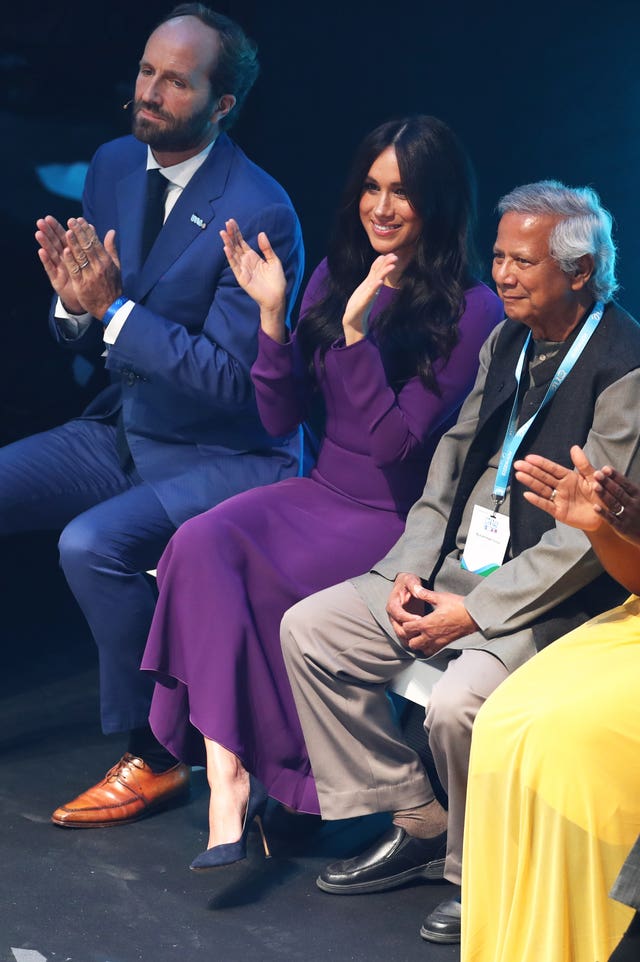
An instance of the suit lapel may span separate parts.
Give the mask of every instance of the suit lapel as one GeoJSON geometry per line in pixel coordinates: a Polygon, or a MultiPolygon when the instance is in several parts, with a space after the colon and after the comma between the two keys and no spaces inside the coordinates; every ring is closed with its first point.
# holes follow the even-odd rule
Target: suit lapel
{"type": "MultiPolygon", "coordinates": [[[[131,233],[130,242],[137,245],[130,253],[137,268],[134,284],[136,300],[143,300],[151,289],[188,247],[205,229],[209,229],[216,212],[215,202],[224,192],[234,154],[234,147],[226,135],[221,134],[207,158],[189,182],[171,211],[144,265],[139,265],[139,254],[142,220],[142,212],[131,233]]],[[[210,242],[215,243],[213,235],[210,242]]],[[[142,209],[139,201],[138,209],[142,209]]]]}

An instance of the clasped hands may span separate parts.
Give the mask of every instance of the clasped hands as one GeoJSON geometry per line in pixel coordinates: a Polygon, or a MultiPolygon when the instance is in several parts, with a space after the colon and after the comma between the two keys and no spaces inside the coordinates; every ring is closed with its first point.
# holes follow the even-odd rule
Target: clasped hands
{"type": "Polygon", "coordinates": [[[73,314],[88,313],[101,320],[108,308],[122,293],[122,285],[120,264],[115,244],[115,230],[109,230],[105,237],[104,244],[100,242],[94,227],[82,217],[69,219],[67,231],[51,214],[37,221],[35,237],[39,246],[38,255],[53,288],[60,298],[66,310],[73,314]]]}
{"type": "Polygon", "coordinates": [[[386,610],[395,634],[404,646],[425,656],[433,655],[452,642],[478,630],[478,626],[465,608],[463,596],[447,592],[434,591],[424,588],[419,578],[412,573],[399,573],[396,578],[386,606],[386,610]],[[431,611],[425,614],[425,604],[431,607],[431,611]]]}

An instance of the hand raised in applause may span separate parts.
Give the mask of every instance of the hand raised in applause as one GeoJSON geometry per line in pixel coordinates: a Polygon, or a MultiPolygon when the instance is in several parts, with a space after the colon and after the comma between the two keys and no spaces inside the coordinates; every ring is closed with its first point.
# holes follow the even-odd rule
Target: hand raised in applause
{"type": "Polygon", "coordinates": [[[516,479],[530,489],[523,494],[525,498],[557,520],[585,531],[596,531],[605,523],[611,526],[622,537],[635,544],[640,543],[640,488],[609,465],[597,470],[593,467],[580,447],[576,445],[569,451],[575,467],[574,471],[540,456],[532,454],[522,461],[515,461],[514,466],[516,479]]]}
{"type": "Polygon", "coordinates": [[[393,270],[398,260],[397,254],[391,254],[381,255],[374,260],[367,276],[364,280],[354,291],[347,303],[342,321],[346,344],[349,345],[365,338],[368,318],[372,307],[385,279],[393,270]]]}
{"type": "Polygon", "coordinates": [[[640,545],[640,487],[612,467],[607,465],[600,470],[595,472],[596,492],[602,504],[605,519],[616,531],[621,537],[633,544],[640,545]]]}
{"type": "Polygon", "coordinates": [[[105,247],[98,240],[95,230],[84,218],[69,219],[67,232],[54,217],[48,215],[36,222],[37,229],[35,237],[39,245],[38,255],[53,288],[68,311],[73,314],[89,313],[101,318],[108,307],[122,292],[119,263],[115,243],[115,231],[109,231],[105,239],[105,247]]]}
{"type": "Polygon", "coordinates": [[[257,239],[261,254],[253,250],[245,241],[236,221],[229,218],[220,234],[223,241],[225,255],[239,285],[259,306],[262,330],[270,337],[280,343],[286,342],[286,278],[280,261],[271,246],[266,233],[260,232],[257,239]]]}
{"type": "Polygon", "coordinates": [[[67,245],[65,231],[61,224],[52,215],[48,215],[43,218],[37,220],[35,238],[39,246],[38,255],[54,291],[58,295],[67,311],[73,314],[81,314],[86,311],[76,296],[69,271],[63,259],[63,251],[67,245]]]}
{"type": "Polygon", "coordinates": [[[447,592],[437,592],[424,588],[419,578],[412,573],[401,573],[397,576],[387,603],[386,610],[397,637],[405,646],[426,656],[433,655],[450,643],[476,631],[478,626],[466,610],[462,596],[447,592]],[[425,614],[425,605],[432,607],[429,612],[425,614]]]}
{"type": "Polygon", "coordinates": [[[62,254],[63,262],[67,269],[75,297],[85,311],[101,320],[109,306],[122,294],[122,285],[120,264],[115,244],[115,231],[110,229],[105,236],[104,245],[100,242],[94,227],[83,218],[70,218],[65,236],[66,245],[62,254]]]}

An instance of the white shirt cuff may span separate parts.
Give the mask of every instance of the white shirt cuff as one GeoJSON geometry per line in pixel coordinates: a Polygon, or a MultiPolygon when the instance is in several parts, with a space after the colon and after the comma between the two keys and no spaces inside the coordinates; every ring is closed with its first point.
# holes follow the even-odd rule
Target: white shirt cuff
{"type": "Polygon", "coordinates": [[[59,323],[59,326],[69,338],[76,338],[88,328],[92,320],[92,316],[88,313],[77,315],[71,314],[67,311],[59,297],[58,298],[54,312],[54,316],[59,323]]]}
{"type": "Polygon", "coordinates": [[[105,329],[103,337],[105,344],[112,345],[114,344],[135,304],[133,300],[129,300],[119,308],[115,313],[105,329]]]}

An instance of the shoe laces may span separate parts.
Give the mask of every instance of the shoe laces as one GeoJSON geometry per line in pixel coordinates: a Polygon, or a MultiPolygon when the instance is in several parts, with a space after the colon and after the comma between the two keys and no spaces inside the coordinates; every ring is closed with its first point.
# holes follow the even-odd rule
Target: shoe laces
{"type": "Polygon", "coordinates": [[[141,768],[141,764],[142,760],[137,758],[129,753],[125,753],[121,758],[107,773],[105,777],[105,781],[115,781],[130,771],[132,767],[141,768]]]}

